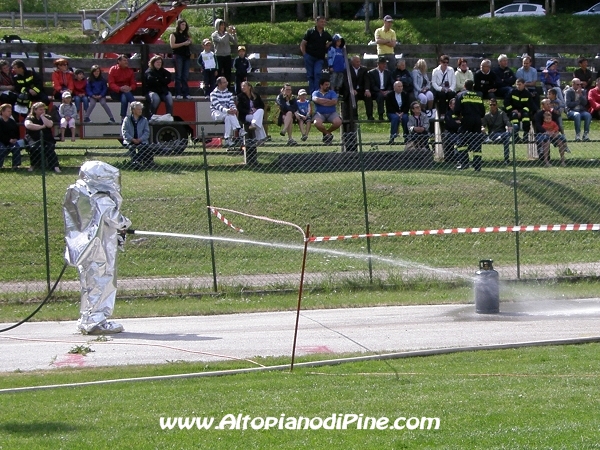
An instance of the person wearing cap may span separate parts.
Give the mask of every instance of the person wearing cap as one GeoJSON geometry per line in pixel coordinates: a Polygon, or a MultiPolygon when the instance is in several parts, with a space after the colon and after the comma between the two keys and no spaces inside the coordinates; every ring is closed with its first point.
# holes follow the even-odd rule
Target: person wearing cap
{"type": "Polygon", "coordinates": [[[318,16],[315,22],[315,27],[307,30],[300,44],[300,50],[303,56],[309,87],[310,94],[319,88],[319,82],[325,58],[332,41],[332,37],[329,32],[325,30],[326,20],[324,17],[318,16]]]}
{"type": "Polygon", "coordinates": [[[61,142],[65,142],[65,134],[66,128],[69,128],[71,133],[71,141],[75,141],[75,118],[77,115],[77,110],[76,106],[72,102],[72,95],[69,91],[65,91],[62,95],[62,102],[59,107],[60,125],[60,137],[61,142]]]}
{"type": "Polygon", "coordinates": [[[212,49],[212,43],[210,39],[204,39],[202,43],[203,50],[198,57],[197,62],[200,67],[203,74],[204,87],[204,94],[207,99],[216,86],[216,80],[218,72],[217,66],[218,66],[216,57],[212,49]]]}
{"type": "Polygon", "coordinates": [[[498,57],[498,66],[491,70],[495,77],[496,91],[496,97],[504,99],[510,95],[516,81],[516,77],[513,71],[508,65],[508,57],[504,54],[500,54],[498,57]]]}
{"type": "Polygon", "coordinates": [[[395,59],[395,55],[396,35],[395,31],[391,27],[394,19],[389,15],[386,15],[383,20],[383,27],[376,29],[374,35],[377,46],[377,52],[378,56],[382,56],[386,59],[388,71],[392,72],[396,66],[395,59]]]}
{"type": "Polygon", "coordinates": [[[235,93],[240,95],[241,91],[241,83],[247,80],[248,73],[250,73],[252,69],[249,59],[246,56],[246,50],[245,46],[238,46],[237,50],[238,54],[233,63],[233,67],[235,70],[235,93]]]}
{"type": "Polygon", "coordinates": [[[298,97],[296,101],[296,112],[294,113],[298,123],[301,134],[301,140],[306,142],[311,125],[312,113],[312,108],[310,100],[307,100],[307,93],[305,89],[300,89],[298,93],[298,97]]]}
{"type": "Polygon", "coordinates": [[[365,91],[365,96],[369,95],[377,102],[378,116],[379,120],[384,120],[384,100],[387,93],[393,90],[392,74],[387,68],[387,59],[383,56],[379,56],[378,59],[377,67],[368,72],[369,84],[369,89],[365,91]]]}
{"type": "Polygon", "coordinates": [[[545,68],[540,75],[543,89],[545,94],[547,95],[548,90],[557,87],[559,88],[557,94],[558,98],[563,101],[564,101],[560,87],[560,74],[558,71],[558,63],[555,59],[551,59],[546,62],[545,68]]]}

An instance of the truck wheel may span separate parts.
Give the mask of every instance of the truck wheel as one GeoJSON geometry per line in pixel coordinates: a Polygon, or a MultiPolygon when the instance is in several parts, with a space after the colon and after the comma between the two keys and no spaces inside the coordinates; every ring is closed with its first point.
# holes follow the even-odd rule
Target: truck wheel
{"type": "Polygon", "coordinates": [[[159,153],[170,154],[182,154],[188,144],[188,128],[184,125],[178,125],[171,123],[163,125],[153,125],[153,142],[158,143],[164,143],[164,152],[160,151],[159,153]]]}

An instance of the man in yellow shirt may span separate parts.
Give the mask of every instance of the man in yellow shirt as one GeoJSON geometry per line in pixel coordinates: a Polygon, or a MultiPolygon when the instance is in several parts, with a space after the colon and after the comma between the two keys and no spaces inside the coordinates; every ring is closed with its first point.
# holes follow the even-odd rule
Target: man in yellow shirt
{"type": "Polygon", "coordinates": [[[389,14],[384,17],[383,27],[376,29],[374,34],[377,47],[377,52],[378,56],[383,56],[387,59],[388,65],[388,70],[394,71],[396,67],[394,48],[396,44],[396,32],[391,28],[393,21],[393,19],[389,14]]]}

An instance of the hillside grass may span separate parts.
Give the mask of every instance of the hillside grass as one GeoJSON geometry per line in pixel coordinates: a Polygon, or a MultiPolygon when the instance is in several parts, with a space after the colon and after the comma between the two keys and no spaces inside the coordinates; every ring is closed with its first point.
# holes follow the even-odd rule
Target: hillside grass
{"type": "MultiPolygon", "coordinates": [[[[401,43],[409,45],[424,44],[480,43],[502,45],[599,44],[600,23],[595,17],[575,16],[568,14],[558,14],[541,17],[528,17],[493,19],[482,19],[463,15],[438,19],[427,17],[408,17],[394,21],[394,28],[401,43]]],[[[312,20],[279,20],[273,24],[267,22],[237,23],[235,17],[231,20],[237,27],[239,44],[283,44],[298,45],[307,28],[314,26],[312,20]]],[[[29,39],[46,43],[88,43],[91,39],[83,35],[80,24],[73,22],[66,22],[49,33],[40,22],[39,28],[28,26],[25,30],[4,28],[12,32],[16,32],[29,39]]],[[[382,25],[378,19],[370,23],[370,33],[365,33],[364,21],[332,19],[328,23],[327,30],[344,35],[347,44],[365,44],[373,38],[374,30],[382,25]]],[[[207,22],[205,13],[193,10],[186,10],[182,16],[189,22],[194,42],[199,43],[204,38],[209,37],[214,30],[207,22]]],[[[167,35],[162,38],[169,40],[167,35]]]]}

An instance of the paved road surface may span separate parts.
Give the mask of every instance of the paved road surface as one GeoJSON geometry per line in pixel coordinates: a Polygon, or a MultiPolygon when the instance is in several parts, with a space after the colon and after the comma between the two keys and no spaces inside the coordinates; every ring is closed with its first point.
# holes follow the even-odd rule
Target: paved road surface
{"type": "MultiPolygon", "coordinates": [[[[211,316],[128,319],[121,320],[126,332],[109,337],[107,342],[95,341],[96,337],[76,334],[75,321],[28,323],[0,335],[0,371],[51,370],[58,367],[86,367],[135,364],[162,364],[175,361],[210,361],[228,359],[251,359],[256,356],[290,356],[294,336],[295,311],[211,316]],[[85,356],[68,352],[75,347],[84,344],[95,350],[85,356]]],[[[505,344],[532,341],[595,337],[600,335],[600,299],[501,303],[501,313],[496,315],[476,315],[473,305],[442,305],[381,307],[303,311],[300,319],[296,355],[316,353],[329,354],[333,359],[336,353],[372,351],[377,352],[392,352],[453,347],[505,344]]]]}

